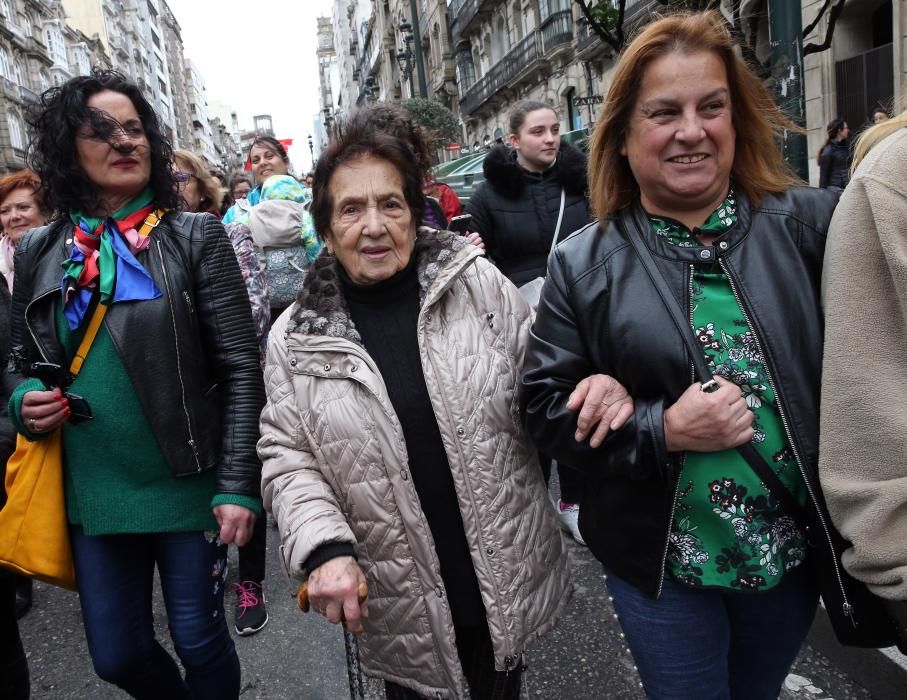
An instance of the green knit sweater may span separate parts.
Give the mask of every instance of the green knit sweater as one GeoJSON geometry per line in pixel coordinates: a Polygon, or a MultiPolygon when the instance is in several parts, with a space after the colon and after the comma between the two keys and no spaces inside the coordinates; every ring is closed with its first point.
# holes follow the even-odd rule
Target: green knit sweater
{"type": "MultiPolygon", "coordinates": [[[[261,515],[261,498],[232,494],[215,494],[216,475],[213,470],[177,478],[171,472],[143,411],[125,368],[103,324],[78,375],[68,391],[86,398],[92,409],[93,419],[76,425],[63,424],[63,444],[67,515],[70,523],[82,526],[87,535],[213,530],[218,528],[211,508],[223,504],[237,504],[261,515]]],[[[29,379],[18,386],[10,398],[10,414],[19,432],[31,440],[43,437],[29,433],[21,418],[22,397],[29,391],[45,389],[38,379],[29,379]]],[[[57,333],[70,359],[74,354],[88,321],[74,333],[70,332],[58,301],[56,315],[57,333]]],[[[108,313],[116,314],[115,304],[108,313]]]]}

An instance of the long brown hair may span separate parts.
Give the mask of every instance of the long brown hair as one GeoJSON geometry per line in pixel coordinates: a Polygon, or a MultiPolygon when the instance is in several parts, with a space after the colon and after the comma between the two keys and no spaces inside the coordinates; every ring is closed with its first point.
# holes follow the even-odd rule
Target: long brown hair
{"type": "Polygon", "coordinates": [[[658,19],[644,28],[623,51],[617,66],[602,113],[592,136],[588,166],[591,204],[596,215],[601,219],[631,204],[640,191],[627,160],[620,152],[627,133],[645,71],[654,60],[675,51],[687,52],[713,51],[725,65],[731,97],[732,119],[736,134],[735,154],[731,175],[736,187],[758,207],[765,193],[782,191],[802,183],[782,159],[779,143],[784,130],[803,131],[783,114],[759,79],[735,52],[734,43],[720,14],[714,11],[690,13],[680,13],[658,19]]]}

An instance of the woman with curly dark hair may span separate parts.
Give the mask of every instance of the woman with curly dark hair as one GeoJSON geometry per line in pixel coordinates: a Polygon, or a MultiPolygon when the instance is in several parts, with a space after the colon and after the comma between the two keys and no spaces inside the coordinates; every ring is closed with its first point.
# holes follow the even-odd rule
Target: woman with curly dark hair
{"type": "Polygon", "coordinates": [[[248,299],[232,247],[215,216],[170,211],[180,201],[171,167],[172,153],[152,109],[137,87],[115,72],[95,72],[44,92],[30,119],[35,135],[29,158],[44,182],[46,204],[61,215],[55,222],[25,235],[15,255],[16,279],[11,312],[10,371],[22,374],[8,406],[18,432],[33,441],[62,430],[67,518],[88,645],[97,674],[135,697],[236,698],[240,687],[240,666],[223,614],[226,543],[245,544],[260,513],[260,465],[255,454],[258,415],[263,402],[262,377],[248,299]],[[186,675],[155,639],[150,605],[155,566],[159,571],[173,644],[186,675]],[[67,372],[78,344],[97,330],[77,377],[67,372]]]}

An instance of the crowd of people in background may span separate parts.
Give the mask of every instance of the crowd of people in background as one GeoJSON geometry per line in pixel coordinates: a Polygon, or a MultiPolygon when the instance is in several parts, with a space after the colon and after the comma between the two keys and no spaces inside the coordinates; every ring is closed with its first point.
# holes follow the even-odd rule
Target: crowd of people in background
{"type": "MultiPolygon", "coordinates": [[[[484,180],[464,207],[454,191],[435,175],[426,130],[399,107],[379,103],[356,112],[306,175],[295,177],[284,145],[263,135],[249,146],[248,171],[221,174],[189,150],[172,150],[147,99],[127,78],[109,70],[78,77],[45,92],[31,116],[30,169],[0,178],[0,341],[8,360],[0,405],[0,460],[7,461],[18,443],[61,438],[68,528],[88,650],[97,675],[135,697],[237,698],[242,670],[223,605],[230,590],[235,634],[254,635],[267,626],[266,522],[274,518],[285,571],[304,584],[313,611],[357,634],[364,672],[384,680],[387,698],[466,697],[501,700],[520,697],[525,650],[561,620],[572,592],[566,535],[596,556],[648,698],[775,698],[813,621],[819,597],[809,531],[787,503],[809,512],[828,541],[845,536],[844,568],[887,603],[895,625],[907,620],[907,484],[902,351],[907,342],[906,117],[875,108],[855,148],[847,120],[833,119],[818,155],[819,188],[806,187],[783,161],[775,139],[792,125],[740,57],[720,16],[703,11],[662,18],[643,28],[622,53],[586,154],[560,138],[561,115],[547,102],[520,101],[508,112],[509,135],[484,158],[484,180]],[[150,612],[157,569],[177,660],[156,640],[150,612]],[[680,302],[697,354],[692,363],[673,307],[680,302]],[[227,546],[238,546],[238,574],[228,589],[227,546]],[[560,496],[552,503],[548,483],[556,463],[560,496]],[[49,383],[38,367],[59,369],[60,381],[49,383]]],[[[32,579],[0,569],[0,695],[17,700],[29,696],[28,667],[16,624],[32,605],[32,579]]]]}

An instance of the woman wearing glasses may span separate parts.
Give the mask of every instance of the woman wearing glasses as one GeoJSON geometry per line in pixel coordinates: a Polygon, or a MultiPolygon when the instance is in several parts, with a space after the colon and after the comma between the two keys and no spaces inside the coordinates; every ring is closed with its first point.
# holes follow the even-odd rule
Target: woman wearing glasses
{"type": "Polygon", "coordinates": [[[44,93],[29,120],[35,135],[30,150],[33,168],[42,180],[47,207],[62,214],[54,223],[25,234],[15,255],[16,280],[11,311],[10,371],[24,374],[10,401],[10,415],[19,433],[35,441],[62,429],[67,517],[88,646],[97,675],[137,698],[237,698],[240,686],[240,664],[222,612],[227,543],[246,544],[261,513],[260,464],[254,451],[264,393],[253,325],[239,268],[222,226],[212,215],[174,212],[180,202],[171,164],[171,151],[153,110],[138,88],[116,72],[103,71],[75,78],[44,93]],[[35,362],[54,363],[65,372],[91,321],[102,320],[78,376],[64,390],[85,397],[93,418],[76,423],[74,408],[61,390],[32,377],[35,362]],[[152,612],[153,569],[158,568],[173,646],[184,670],[155,639],[152,612]]]}

